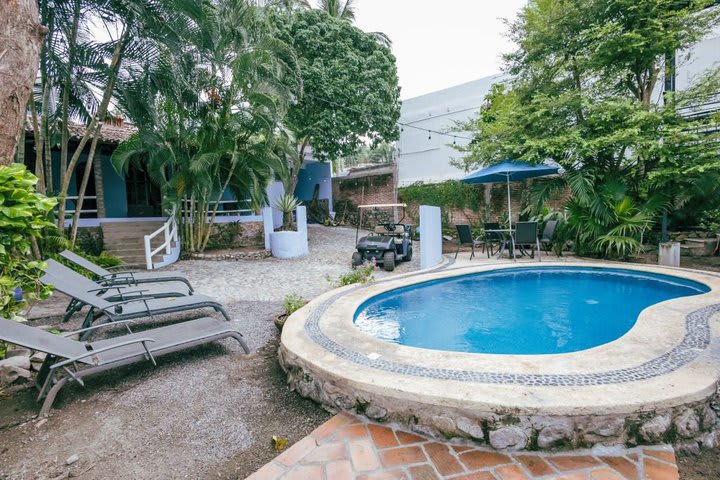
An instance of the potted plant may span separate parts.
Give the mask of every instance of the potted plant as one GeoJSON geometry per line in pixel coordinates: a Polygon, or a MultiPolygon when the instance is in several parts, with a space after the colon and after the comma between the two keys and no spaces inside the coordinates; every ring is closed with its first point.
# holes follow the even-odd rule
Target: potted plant
{"type": "Polygon", "coordinates": [[[286,295],[283,302],[283,313],[277,316],[274,321],[277,328],[281,331],[288,317],[308,303],[303,297],[294,293],[286,295]]]}
{"type": "Polygon", "coordinates": [[[308,251],[306,221],[304,211],[300,201],[296,197],[286,194],[279,198],[272,207],[282,212],[283,216],[283,222],[282,227],[278,231],[270,233],[270,248],[273,256],[279,258],[292,258],[307,255],[308,251]],[[302,219],[299,219],[300,227],[296,231],[293,219],[293,212],[300,211],[301,208],[303,212],[302,219]]]}

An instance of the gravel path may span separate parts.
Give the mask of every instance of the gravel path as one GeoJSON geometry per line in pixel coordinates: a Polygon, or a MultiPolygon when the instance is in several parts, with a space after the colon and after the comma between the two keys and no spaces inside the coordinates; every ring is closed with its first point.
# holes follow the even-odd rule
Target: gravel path
{"type": "MultiPolygon", "coordinates": [[[[198,292],[217,298],[225,304],[231,317],[238,322],[253,353],[245,356],[235,342],[228,340],[159,359],[157,368],[134,366],[89,379],[84,389],[77,386],[66,387],[56,403],[56,409],[47,422],[40,423],[32,417],[39,411],[31,388],[8,397],[0,397],[0,479],[64,478],[68,475],[86,478],[243,478],[277,455],[270,445],[272,435],[285,436],[293,444],[328,418],[329,414],[313,403],[287,390],[284,375],[276,361],[278,333],[272,321],[281,311],[283,298],[290,293],[297,293],[309,299],[332,288],[325,276],[333,278],[348,271],[355,240],[354,229],[309,226],[310,256],[301,259],[221,262],[209,261],[182,261],[172,267],[187,274],[198,292]],[[76,453],[81,459],[67,467],[64,460],[76,453]]],[[[31,311],[36,323],[57,324],[68,299],[58,294],[31,311]]],[[[417,244],[413,262],[399,265],[395,272],[402,273],[418,268],[419,258],[417,244]]],[[[78,328],[81,317],[77,315],[64,329],[78,328]]],[[[151,326],[176,319],[159,319],[147,324],[151,326]]],[[[395,274],[377,271],[376,279],[395,274]]]]}

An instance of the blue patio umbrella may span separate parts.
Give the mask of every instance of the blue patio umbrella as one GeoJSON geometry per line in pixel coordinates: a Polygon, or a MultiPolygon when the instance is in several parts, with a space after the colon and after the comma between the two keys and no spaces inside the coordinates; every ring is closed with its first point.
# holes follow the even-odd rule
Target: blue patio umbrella
{"type": "Polygon", "coordinates": [[[508,208],[508,222],[509,228],[512,228],[512,220],[510,189],[510,182],[555,174],[559,172],[559,166],[552,166],[543,164],[533,165],[527,163],[507,160],[500,163],[474,172],[461,179],[461,183],[476,184],[506,182],[507,186],[508,208]]]}

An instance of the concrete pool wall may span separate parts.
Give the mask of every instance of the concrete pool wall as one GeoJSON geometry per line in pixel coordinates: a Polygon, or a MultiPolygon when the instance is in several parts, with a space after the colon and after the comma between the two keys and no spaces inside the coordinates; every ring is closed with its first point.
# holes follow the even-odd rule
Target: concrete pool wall
{"type": "Polygon", "coordinates": [[[358,331],[353,324],[353,314],[364,301],[382,292],[425,281],[502,268],[513,268],[521,264],[474,265],[456,269],[443,266],[362,286],[349,286],[320,296],[288,319],[283,331],[279,357],[292,389],[329,407],[363,414],[375,420],[398,423],[422,433],[445,438],[462,437],[499,449],[541,449],[563,447],[586,447],[598,444],[638,444],[671,443],[691,449],[717,447],[720,443],[720,395],[717,388],[720,375],[720,274],[626,264],[570,263],[544,262],[538,266],[568,266],[619,268],[678,276],[709,285],[710,293],[674,299],[650,306],[641,313],[635,326],[619,340],[583,351],[556,355],[493,355],[435,351],[386,343],[358,331]]]}

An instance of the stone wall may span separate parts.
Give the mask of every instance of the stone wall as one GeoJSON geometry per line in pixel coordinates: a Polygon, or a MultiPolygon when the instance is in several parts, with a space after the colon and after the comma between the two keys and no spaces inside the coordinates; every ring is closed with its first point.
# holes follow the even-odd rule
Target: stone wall
{"type": "Polygon", "coordinates": [[[213,226],[213,230],[208,247],[208,249],[228,249],[240,247],[264,247],[264,227],[263,222],[231,222],[229,223],[217,223],[213,226]]]}
{"type": "Polygon", "coordinates": [[[322,372],[313,371],[311,366],[281,346],[278,358],[287,375],[289,388],[330,408],[361,414],[376,421],[398,423],[419,433],[439,438],[462,438],[500,450],[522,450],[588,448],[597,445],[621,445],[632,446],[671,443],[680,451],[697,453],[702,449],[717,449],[720,445],[720,390],[705,400],[668,409],[625,414],[560,416],[556,415],[529,415],[509,410],[480,412],[456,407],[445,407],[404,401],[375,392],[354,390],[352,385],[335,383],[322,372]]]}

